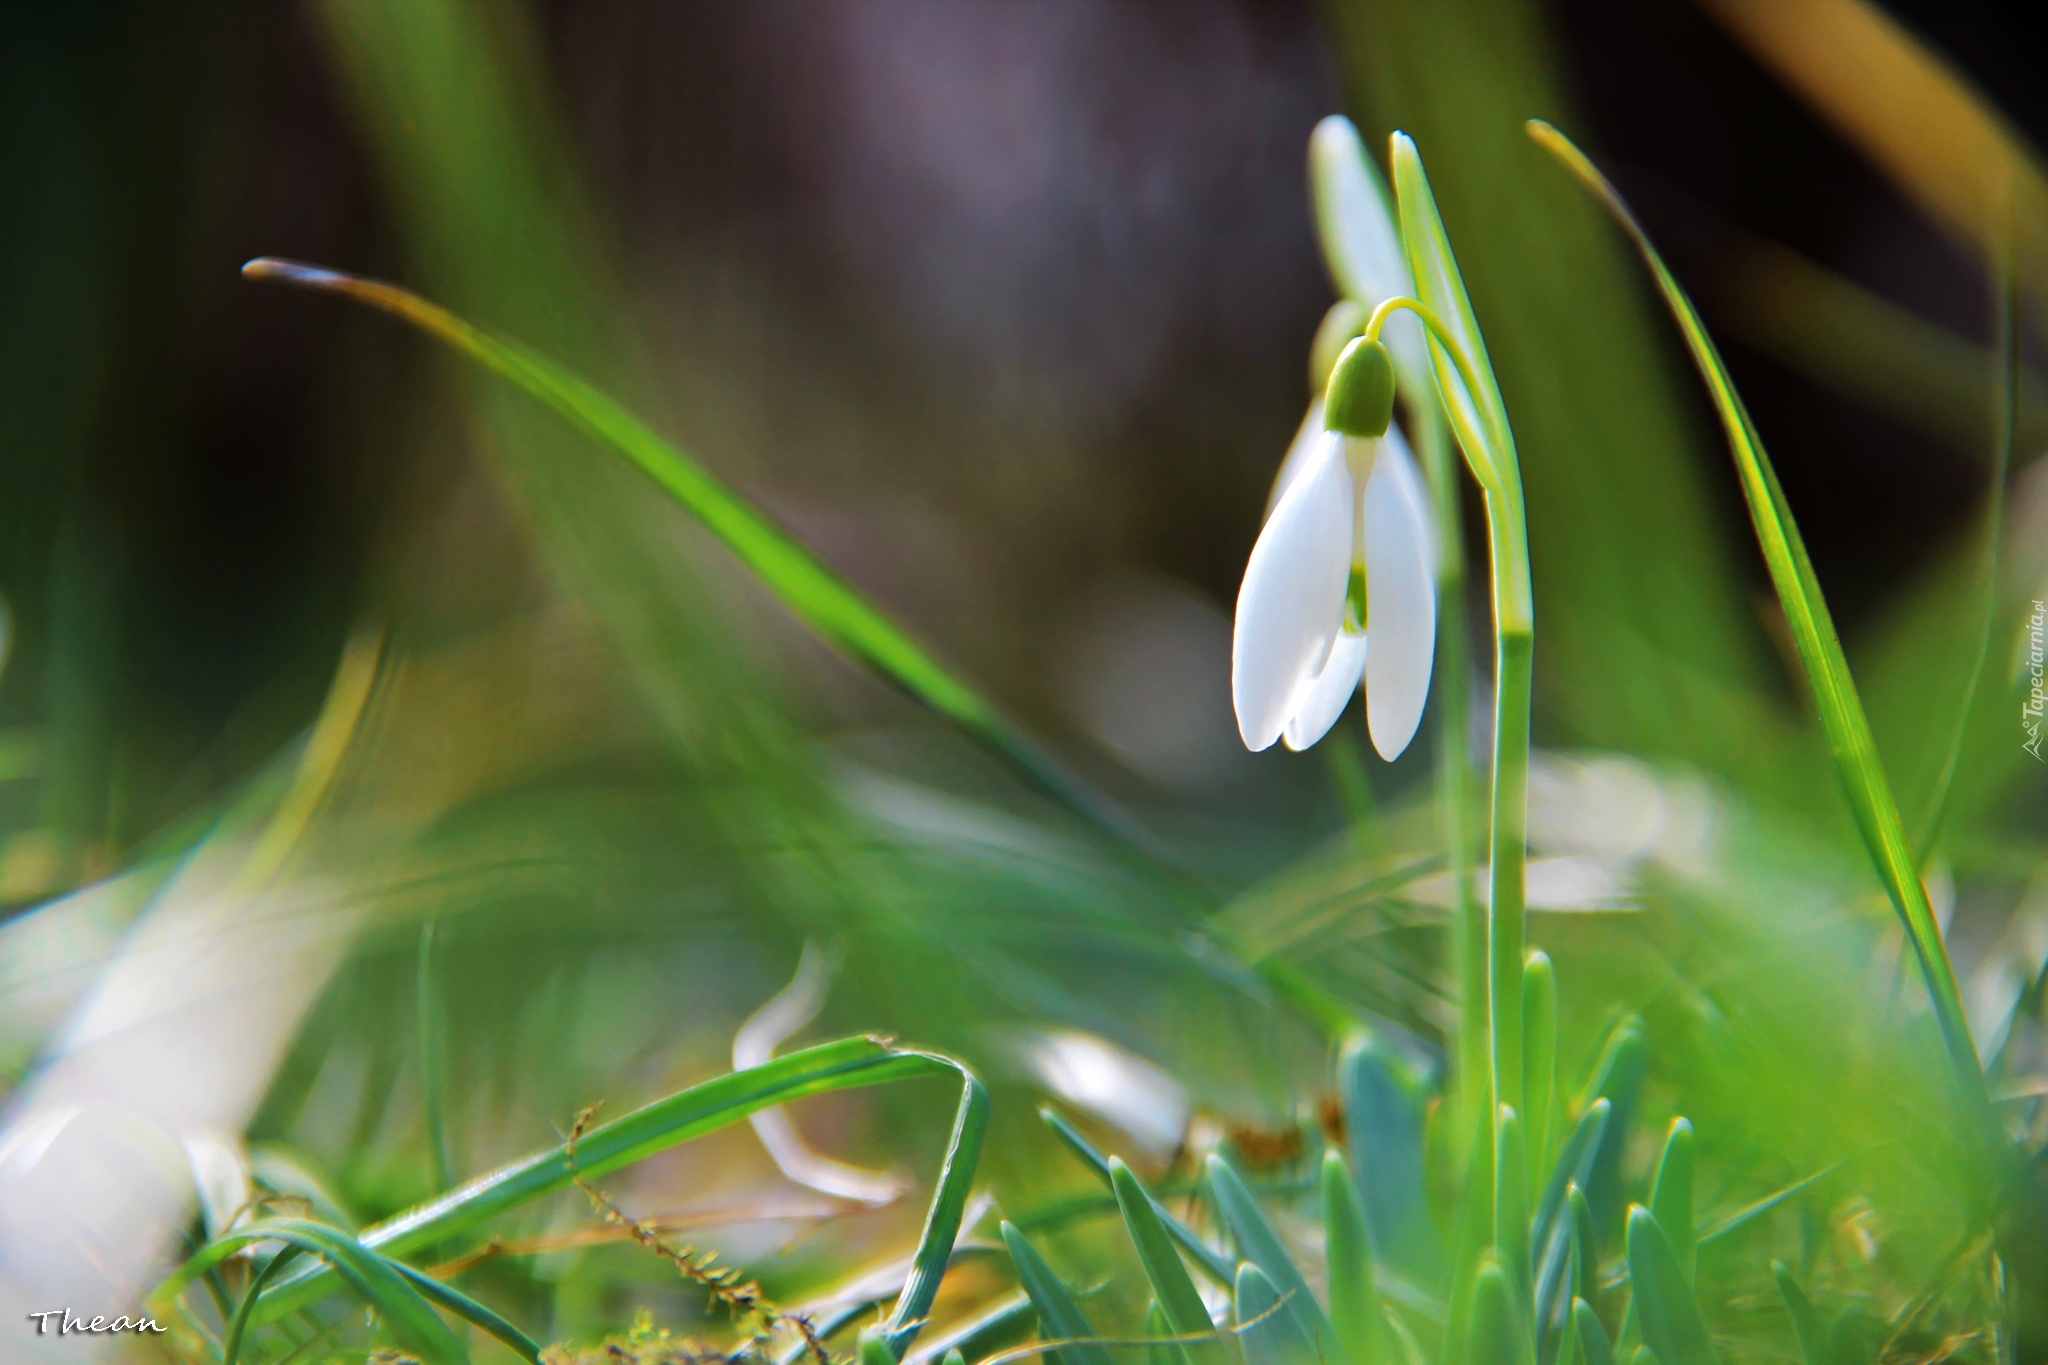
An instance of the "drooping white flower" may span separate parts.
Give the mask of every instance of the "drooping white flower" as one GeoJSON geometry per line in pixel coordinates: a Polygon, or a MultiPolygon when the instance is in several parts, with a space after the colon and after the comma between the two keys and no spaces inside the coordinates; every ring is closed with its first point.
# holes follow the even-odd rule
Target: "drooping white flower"
{"type": "Polygon", "coordinates": [[[1389,761],[1406,749],[1418,725],[1429,688],[1435,642],[1435,564],[1429,496],[1408,446],[1388,420],[1392,397],[1391,363],[1375,341],[1354,341],[1334,368],[1327,403],[1314,408],[1281,470],[1276,500],[1251,555],[1237,601],[1232,662],[1233,699],[1242,739],[1255,752],[1283,738],[1290,749],[1306,749],[1328,732],[1361,682],[1365,684],[1368,726],[1376,749],[1389,761]],[[1360,384],[1374,391],[1361,401],[1360,384]]]}

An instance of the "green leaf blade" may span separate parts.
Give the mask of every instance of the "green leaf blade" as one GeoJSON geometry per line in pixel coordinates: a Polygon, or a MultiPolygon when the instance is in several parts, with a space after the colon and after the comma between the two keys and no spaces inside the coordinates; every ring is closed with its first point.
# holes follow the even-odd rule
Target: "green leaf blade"
{"type": "Polygon", "coordinates": [[[1056,1365],[1114,1365],[1108,1350],[1093,1340],[1099,1335],[1086,1315],[1037,1250],[1018,1229],[1005,1220],[1000,1226],[1000,1235],[1011,1256],[1020,1284],[1038,1313],[1041,1339],[1074,1342],[1046,1353],[1056,1365]]]}
{"type": "Polygon", "coordinates": [[[1246,1365],[1314,1365],[1318,1358],[1315,1345],[1302,1330],[1299,1321],[1282,1297],[1281,1292],[1256,1264],[1246,1261],[1239,1266],[1234,1291],[1234,1310],[1239,1329],[1237,1336],[1246,1365]]]}
{"type": "Polygon", "coordinates": [[[1336,1361],[1342,1356],[1335,1332],[1300,1271],[1241,1178],[1220,1155],[1210,1155],[1205,1170],[1215,1207],[1243,1258],[1254,1265],[1287,1297],[1284,1311],[1290,1314],[1323,1360],[1336,1361]]]}
{"type": "Polygon", "coordinates": [[[1342,1155],[1333,1149],[1325,1153],[1321,1179],[1329,1292],[1328,1314],[1335,1336],[1350,1365],[1379,1365],[1385,1357],[1386,1323],[1376,1290],[1370,1237],[1357,1192],[1342,1155]]]}
{"type": "Polygon", "coordinates": [[[1581,150],[1550,124],[1531,119],[1528,132],[1598,198],[1639,251],[1684,338],[1723,425],[1751,518],[1853,815],[1876,870],[1912,941],[1957,1082],[1979,1120],[1988,1116],[1988,1098],[1953,970],[1872,733],[1833,621],[1786,498],[1755,427],[1698,312],[1618,193],[1581,150]]]}
{"type": "MultiPolygon", "coordinates": [[[[1190,1338],[1214,1332],[1214,1324],[1149,1196],[1126,1165],[1117,1158],[1109,1159],[1114,1191],[1128,1232],[1160,1308],[1176,1335],[1190,1338]]],[[[1186,1343],[1180,1348],[1187,1365],[1226,1365],[1227,1358],[1219,1343],[1210,1341],[1186,1343]]]]}
{"type": "Polygon", "coordinates": [[[1635,1313],[1644,1340],[1661,1365],[1719,1365],[1695,1294],[1671,1241],[1650,1210],[1636,1205],[1630,1212],[1627,1224],[1627,1254],[1635,1313]]]}

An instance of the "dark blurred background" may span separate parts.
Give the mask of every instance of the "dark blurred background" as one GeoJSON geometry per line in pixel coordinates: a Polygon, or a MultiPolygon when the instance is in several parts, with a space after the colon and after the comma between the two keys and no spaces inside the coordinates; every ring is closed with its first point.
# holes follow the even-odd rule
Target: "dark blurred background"
{"type": "MultiPolygon", "coordinates": [[[[1096,736],[1146,776],[1196,794],[1236,780],[1224,685],[1229,609],[1271,475],[1306,401],[1306,344],[1330,297],[1311,230],[1303,163],[1308,129],[1343,98],[1316,7],[1290,0],[767,0],[745,4],[580,0],[538,6],[532,103],[589,189],[599,269],[624,287],[646,372],[613,385],[641,397],[658,426],[765,503],[1039,729],[1096,736]],[[1135,676],[1212,720],[1199,735],[1129,701],[1135,676]]],[[[312,714],[351,622],[433,594],[431,544],[453,523],[528,574],[462,439],[416,440],[419,397],[450,371],[387,321],[238,279],[242,259],[270,253],[412,279],[337,70],[303,5],[67,2],[9,5],[0,43],[0,580],[11,622],[0,718],[33,739],[45,782],[3,789],[17,834],[0,854],[0,895],[19,902],[101,868],[258,763],[312,714]]],[[[1969,342],[1988,338],[1988,292],[1976,267],[1698,7],[1678,1],[1560,0],[1538,7],[1579,132],[1613,170],[1722,334],[1846,628],[1852,632],[1959,533],[1984,485],[1983,424],[1819,376],[1769,305],[1770,243],[1969,342]]],[[[2039,6],[1949,0],[1888,8],[1967,72],[2037,144],[2048,137],[2048,20],[2039,6]]],[[[1741,510],[1701,405],[1703,485],[1732,529],[1741,510]]]]}

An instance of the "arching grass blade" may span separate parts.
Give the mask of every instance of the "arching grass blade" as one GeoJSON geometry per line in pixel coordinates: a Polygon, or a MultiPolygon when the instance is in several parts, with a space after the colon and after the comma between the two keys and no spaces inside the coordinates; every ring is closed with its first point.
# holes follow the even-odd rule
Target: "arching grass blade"
{"type": "MultiPolygon", "coordinates": [[[[566,1143],[506,1165],[434,1200],[360,1233],[363,1246],[393,1258],[468,1233],[493,1217],[570,1185],[576,1177],[594,1178],[695,1137],[741,1121],[754,1112],[812,1094],[925,1077],[951,1077],[963,1086],[952,1135],[910,1274],[882,1330],[899,1358],[929,1312],[959,1230],[987,1123],[988,1093],[971,1071],[939,1054],[900,1049],[878,1039],[857,1037],[802,1050],[754,1068],[717,1077],[582,1133],[575,1146],[573,1166],[566,1143]]],[[[334,1269],[322,1268],[293,1274],[264,1293],[253,1318],[265,1322],[303,1305],[334,1287],[334,1269]]]]}
{"type": "MultiPolygon", "coordinates": [[[[278,1258],[286,1264],[300,1253],[310,1253],[327,1261],[327,1273],[345,1284],[365,1303],[375,1310],[397,1343],[430,1365],[466,1365],[468,1354],[419,1291],[388,1260],[342,1230],[302,1219],[267,1219],[214,1238],[160,1286],[152,1298],[167,1304],[208,1270],[243,1247],[268,1240],[286,1243],[278,1258]]],[[[259,1273],[231,1326],[229,1350],[236,1349],[252,1319],[252,1308],[269,1274],[259,1273]]]]}
{"type": "Polygon", "coordinates": [[[1958,1085],[1977,1116],[1988,1118],[1988,1100],[1953,970],[1845,656],[1802,539],[1763,444],[1698,313],[1612,185],[1571,141],[1549,124],[1532,119],[1528,131],[1600,200],[1639,250],[1682,333],[1721,419],[1763,553],[1795,644],[1853,814],[1873,862],[1913,944],[1958,1085]]]}
{"type": "Polygon", "coordinates": [[[641,469],[723,543],[799,618],[839,649],[895,683],[984,742],[1042,791],[1123,839],[1156,855],[1160,844],[1122,809],[1078,781],[977,691],[944,667],[897,623],[774,520],[592,385],[520,343],[490,334],[440,306],[395,285],[293,261],[260,257],[244,264],[243,273],[251,279],[274,280],[348,297],[398,317],[446,343],[533,397],[641,469]]]}

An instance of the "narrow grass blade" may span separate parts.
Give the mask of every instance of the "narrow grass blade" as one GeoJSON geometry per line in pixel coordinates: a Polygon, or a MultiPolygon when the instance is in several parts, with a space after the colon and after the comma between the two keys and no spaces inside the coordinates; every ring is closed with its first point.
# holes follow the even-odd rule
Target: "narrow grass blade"
{"type": "Polygon", "coordinates": [[[1815,1306],[1789,1270],[1782,1262],[1773,1261],[1772,1273],[1791,1320],[1800,1349],[1803,1365],[1830,1365],[1827,1327],[1815,1306]]]}
{"type": "Polygon", "coordinates": [[[418,949],[415,1001],[422,1097],[431,1166],[435,1190],[446,1190],[453,1183],[445,1118],[447,1073],[438,962],[439,950],[438,919],[429,917],[422,925],[418,949]]]}
{"type": "Polygon", "coordinates": [[[955,1061],[926,1054],[954,1071],[962,1082],[962,1092],[934,1196],[913,1257],[911,1272],[884,1326],[893,1355],[900,1360],[923,1325],[935,1300],[957,1241],[986,1132],[990,1098],[977,1076],[955,1061]]]}
{"type": "Polygon", "coordinates": [[[1694,1207],[1694,1130],[1688,1119],[1681,1117],[1672,1122],[1654,1172],[1649,1208],[1668,1237],[1682,1269],[1689,1281],[1694,1273],[1696,1250],[1694,1207]]]}
{"type": "MultiPolygon", "coordinates": [[[[197,1278],[242,1247],[270,1240],[287,1244],[281,1258],[308,1253],[326,1260],[332,1274],[375,1310],[399,1345],[430,1365],[466,1365],[467,1353],[422,1294],[382,1256],[342,1230],[300,1219],[270,1219],[253,1223],[213,1239],[157,1289],[154,1299],[168,1304],[197,1278]]],[[[267,1276],[259,1275],[231,1327],[231,1343],[237,1346],[251,1320],[252,1304],[267,1276]]]]}
{"type": "Polygon", "coordinates": [[[1500,1106],[1496,1135],[1495,1247],[1518,1306],[1533,1302],[1530,1232],[1529,1187],[1525,1142],[1520,1118],[1511,1106],[1500,1106]]]}
{"type": "Polygon", "coordinates": [[[1086,1342],[1046,1352],[1055,1365],[1113,1365],[1108,1349],[1090,1340],[1099,1334],[1061,1281],[1022,1233],[1006,1221],[1001,1224],[1000,1233],[1014,1263],[1020,1284],[1038,1313],[1040,1339],[1086,1342]]]}
{"type": "Polygon", "coordinates": [[[1538,1350],[1539,1361],[1548,1361],[1548,1365],[1583,1365],[1584,1355],[1579,1335],[1572,1325],[1569,1305],[1567,1307],[1555,1351],[1546,1359],[1543,1350],[1543,1342],[1539,1331],[1538,1350]]]}
{"type": "Polygon", "coordinates": [[[498,1313],[421,1270],[400,1261],[387,1261],[391,1266],[427,1300],[442,1309],[464,1319],[500,1341],[532,1365],[542,1365],[540,1345],[498,1313]]]}
{"type": "Polygon", "coordinates": [[[1521,1310],[1510,1275],[1495,1263],[1482,1264],[1473,1283],[1471,1322],[1463,1365],[1534,1365],[1535,1353],[1525,1314],[1521,1310]]]}
{"type": "Polygon", "coordinates": [[[1428,1280],[1438,1273],[1442,1255],[1425,1202],[1423,1111],[1411,1087],[1378,1042],[1369,1038],[1349,1046],[1341,1056],[1339,1086],[1343,1098],[1352,1171],[1362,1197],[1376,1257],[1413,1278],[1428,1280]]]}
{"type": "Polygon", "coordinates": [[[1529,953],[1524,973],[1523,1000],[1525,1134],[1531,1172],[1540,1173],[1551,1169],[1550,1147],[1556,1086],[1557,990],[1554,968],[1548,956],[1539,950],[1529,953]]]}
{"type": "MultiPolygon", "coordinates": [[[[962,1095],[951,1140],[910,1275],[886,1325],[892,1347],[901,1353],[928,1311],[959,1228],[987,1120],[988,1093],[975,1076],[957,1062],[937,1054],[902,1049],[861,1036],[798,1051],[755,1068],[720,1076],[586,1131],[576,1143],[573,1164],[566,1143],[509,1164],[359,1234],[362,1244],[386,1256],[400,1256],[469,1232],[497,1215],[569,1186],[577,1177],[595,1178],[677,1144],[737,1122],[762,1109],[810,1095],[907,1079],[949,1077],[961,1083],[962,1095]]],[[[334,1287],[333,1269],[296,1273],[264,1293],[255,1320],[265,1322],[308,1302],[334,1287]]]]}
{"type": "Polygon", "coordinates": [[[1996,291],[1993,303],[1998,363],[1992,465],[1983,509],[1976,532],[1980,542],[1977,592],[1981,603],[1980,621],[1964,683],[1958,690],[1953,725],[1942,745],[1939,765],[1925,797],[1912,844],[1924,861],[1931,856],[1944,826],[1971,719],[1982,685],[1998,618],[2000,547],[2003,529],[2006,483],[2017,443],[2020,366],[2017,282],[2010,239],[1994,254],[1996,291]]]}
{"type": "Polygon", "coordinates": [[[725,544],[796,615],[836,647],[880,673],[981,740],[1041,790],[1119,837],[1156,855],[1159,843],[1118,806],[1083,785],[1005,717],[995,705],[947,669],[890,617],[766,514],[589,383],[518,342],[492,335],[422,297],[390,284],[285,259],[257,258],[244,264],[243,275],[339,294],[396,316],[446,343],[542,403],[635,465],[725,544]]]}
{"type": "Polygon", "coordinates": [[[1235,1319],[1240,1329],[1237,1335],[1245,1365],[1316,1365],[1318,1357],[1314,1344],[1302,1330],[1298,1317],[1283,1304],[1280,1291],[1257,1265],[1247,1261],[1239,1266],[1234,1293],[1235,1319]]]}
{"type": "Polygon", "coordinates": [[[1571,1292],[1574,1297],[1590,1301],[1597,1290],[1598,1268],[1600,1264],[1597,1235],[1589,1204],[1580,1188],[1575,1183],[1570,1189],[1568,1197],[1571,1218],[1573,1263],[1571,1281],[1571,1292]]]}
{"type": "Polygon", "coordinates": [[[1587,1109],[1562,1147],[1531,1228],[1532,1252],[1536,1259],[1536,1320],[1540,1336],[1567,1311],[1569,1294],[1583,1291],[1570,1287],[1569,1260],[1574,1244],[1576,1206],[1585,1206],[1583,1189],[1591,1179],[1595,1161],[1601,1152],[1612,1108],[1610,1100],[1598,1099],[1587,1109]]]}
{"type": "MultiPolygon", "coordinates": [[[[1128,1232],[1159,1305],[1175,1335],[1185,1337],[1212,1332],[1215,1327],[1175,1248],[1174,1240],[1164,1227],[1149,1196],[1123,1162],[1112,1157],[1110,1164],[1114,1189],[1128,1232]]],[[[1187,1365],[1226,1365],[1227,1357],[1218,1342],[1184,1343],[1180,1349],[1187,1365]]]]}
{"type": "Polygon", "coordinates": [[[1323,1203],[1328,1287],[1328,1313],[1335,1336],[1349,1365],[1380,1365],[1386,1358],[1386,1323],[1376,1288],[1370,1237],[1358,1195],[1342,1155],[1333,1148],[1324,1154],[1321,1189],[1323,1203]]]}
{"type": "Polygon", "coordinates": [[[1838,1170],[1839,1165],[1833,1165],[1781,1188],[1763,1198],[1712,1221],[1698,1232],[1697,1244],[1704,1245],[1731,1234],[1838,1170]]]}
{"type": "Polygon", "coordinates": [[[1647,1067],[1648,1044],[1639,1020],[1631,1016],[1616,1023],[1580,1094],[1582,1106],[1604,1097],[1610,1103],[1611,1111],[1586,1178],[1580,1182],[1598,1224],[1611,1225],[1621,1203],[1621,1161],[1631,1119],[1637,1105],[1647,1067]]]}
{"type": "Polygon", "coordinates": [[[1614,1354],[1612,1344],[1598,1318],[1586,1299],[1580,1297],[1573,1300],[1571,1315],[1571,1331],[1576,1340],[1583,1365],[1614,1365],[1614,1354]]]}
{"type": "MultiPolygon", "coordinates": [[[[1038,1321],[1037,1308],[1028,1295],[1020,1290],[964,1322],[950,1326],[937,1338],[921,1338],[918,1348],[905,1357],[907,1365],[922,1365],[956,1351],[976,1360],[1015,1343],[1032,1330],[1038,1321]]],[[[789,1365],[804,1352],[804,1343],[797,1344],[798,1356],[780,1364],[789,1365]]]]}
{"type": "Polygon", "coordinates": [[[1321,1359],[1339,1361],[1342,1353],[1333,1328],[1300,1271],[1239,1176],[1221,1156],[1211,1154],[1205,1168],[1211,1198],[1241,1257],[1258,1267],[1272,1284],[1287,1296],[1286,1308],[1321,1359]]]}
{"type": "MultiPolygon", "coordinates": [[[[1234,1268],[1228,1259],[1209,1245],[1182,1221],[1153,1199],[1154,1210],[1170,1234],[1188,1256],[1217,1284],[1227,1289],[1234,1284],[1234,1268]]],[[[1063,1117],[1049,1107],[1042,1107],[1039,1112],[1042,1121],[1089,1170],[1093,1171],[1113,1195],[1114,1189],[1109,1162],[1090,1142],[1063,1117]]]]}
{"type": "Polygon", "coordinates": [[[1853,814],[1876,869],[1912,941],[1957,1082],[1976,1117],[1988,1117],[1988,1101],[1954,973],[1863,708],[1826,603],[1782,489],[1753,424],[1695,308],[1611,184],[1574,144],[1546,122],[1530,121],[1529,134],[1563,163],[1607,208],[1638,249],[1679,326],[1721,418],[1763,553],[1807,678],[1853,814]]]}
{"type": "Polygon", "coordinates": [[[1671,1241],[1649,1209],[1637,1205],[1630,1210],[1627,1225],[1627,1250],[1634,1314],[1644,1340],[1661,1365],[1718,1365],[1698,1302],[1671,1241]]]}

